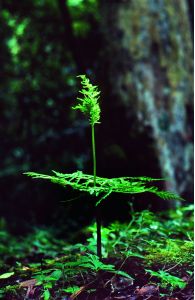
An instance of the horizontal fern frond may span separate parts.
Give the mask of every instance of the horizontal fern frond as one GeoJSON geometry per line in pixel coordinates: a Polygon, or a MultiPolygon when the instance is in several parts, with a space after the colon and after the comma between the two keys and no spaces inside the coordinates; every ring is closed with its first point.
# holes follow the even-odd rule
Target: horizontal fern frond
{"type": "Polygon", "coordinates": [[[159,190],[156,186],[147,186],[148,182],[163,180],[149,177],[127,177],[111,178],[111,179],[100,177],[96,177],[96,185],[94,188],[93,179],[93,175],[85,174],[81,171],[66,174],[53,171],[54,175],[52,176],[37,173],[33,172],[27,172],[23,174],[31,177],[35,179],[45,179],[57,184],[64,186],[64,187],[69,186],[74,189],[82,192],[86,192],[97,197],[100,196],[96,203],[97,206],[100,203],[112,193],[134,194],[148,192],[152,193],[163,199],[168,200],[174,199],[179,200],[184,200],[179,196],[172,192],[159,190]]]}

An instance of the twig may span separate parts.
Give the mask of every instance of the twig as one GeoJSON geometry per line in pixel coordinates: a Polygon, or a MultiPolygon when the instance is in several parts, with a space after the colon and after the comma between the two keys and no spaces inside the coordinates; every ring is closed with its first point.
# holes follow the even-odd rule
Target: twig
{"type": "Polygon", "coordinates": [[[167,272],[173,269],[180,264],[182,260],[180,260],[177,264],[169,268],[164,270],[164,272],[167,272]]]}

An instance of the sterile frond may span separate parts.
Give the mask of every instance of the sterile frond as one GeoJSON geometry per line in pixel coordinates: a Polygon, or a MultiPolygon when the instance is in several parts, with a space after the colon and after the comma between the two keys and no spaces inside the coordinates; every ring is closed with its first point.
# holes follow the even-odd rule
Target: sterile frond
{"type": "Polygon", "coordinates": [[[156,186],[147,186],[152,181],[161,180],[149,177],[128,177],[110,178],[96,177],[96,186],[93,185],[93,175],[85,174],[81,171],[73,172],[75,173],[65,174],[53,171],[54,175],[50,176],[33,172],[23,173],[35,179],[44,179],[49,180],[54,183],[64,186],[64,187],[69,186],[74,189],[82,192],[86,192],[96,197],[101,197],[97,200],[96,205],[98,205],[112,193],[136,194],[141,193],[147,192],[152,193],[165,200],[169,200],[174,199],[179,200],[183,200],[181,197],[172,192],[168,191],[163,191],[159,190],[156,186]]]}

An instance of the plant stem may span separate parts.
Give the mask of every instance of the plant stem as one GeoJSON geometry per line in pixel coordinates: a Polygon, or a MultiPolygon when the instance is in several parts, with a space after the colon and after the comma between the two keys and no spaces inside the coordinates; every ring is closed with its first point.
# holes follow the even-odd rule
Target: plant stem
{"type": "MultiPolygon", "coordinates": [[[[99,258],[100,259],[102,258],[101,247],[101,214],[99,205],[97,206],[96,207],[96,217],[97,235],[97,255],[99,258]]],[[[94,123],[91,127],[92,131],[92,143],[93,161],[93,168],[94,184],[94,188],[96,185],[96,154],[95,137],[95,132],[94,123]]]]}
{"type": "Polygon", "coordinates": [[[94,125],[91,126],[92,132],[92,144],[93,160],[93,168],[94,184],[94,188],[96,185],[96,153],[95,138],[95,130],[94,125]]]}

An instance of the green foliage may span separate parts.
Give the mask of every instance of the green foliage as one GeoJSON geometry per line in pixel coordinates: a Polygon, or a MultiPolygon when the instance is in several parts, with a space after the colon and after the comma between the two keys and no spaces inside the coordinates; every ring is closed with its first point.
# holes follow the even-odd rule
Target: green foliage
{"type": "Polygon", "coordinates": [[[80,259],[76,261],[66,263],[65,266],[66,267],[74,267],[90,269],[92,271],[93,271],[97,272],[101,270],[112,271],[114,270],[114,266],[112,265],[107,265],[103,263],[99,260],[98,256],[91,254],[86,254],[86,256],[84,256],[80,257],[80,259]]]}
{"type": "Polygon", "coordinates": [[[81,257],[76,261],[69,262],[64,264],[65,269],[65,271],[67,267],[70,268],[77,268],[81,270],[83,269],[87,269],[91,271],[96,273],[100,271],[105,271],[113,273],[119,275],[121,275],[130,279],[132,279],[132,277],[128,274],[127,273],[120,270],[116,270],[114,265],[110,264],[104,264],[104,263],[100,261],[99,257],[93,254],[92,254],[89,253],[84,256],[81,257]]]}
{"type": "MultiPolygon", "coordinates": [[[[15,257],[17,259],[21,259],[27,255],[38,255],[44,253],[51,257],[55,257],[66,245],[66,243],[55,238],[54,237],[54,231],[48,228],[47,229],[35,228],[32,233],[25,237],[17,237],[13,236],[6,230],[0,230],[0,257],[4,257],[4,260],[11,257],[15,257]]],[[[0,263],[4,264],[3,263],[0,258],[0,263]]]]}
{"type": "Polygon", "coordinates": [[[6,299],[6,295],[8,295],[8,294],[12,296],[13,297],[15,297],[17,294],[19,287],[18,285],[6,285],[5,287],[1,288],[0,289],[0,299],[6,299]]]}
{"type": "Polygon", "coordinates": [[[80,288],[79,287],[74,285],[75,286],[70,286],[62,290],[64,291],[71,294],[76,292],[79,291],[80,288]]]}
{"type": "Polygon", "coordinates": [[[180,237],[181,235],[185,235],[187,239],[188,238],[189,238],[193,240],[194,231],[193,233],[192,229],[194,225],[194,206],[195,205],[191,204],[190,205],[184,206],[179,207],[175,209],[169,211],[169,220],[167,220],[165,224],[167,229],[172,236],[176,237],[180,237]]]}
{"type": "Polygon", "coordinates": [[[36,272],[34,277],[37,281],[37,285],[42,285],[46,288],[51,288],[55,282],[59,280],[62,276],[62,271],[60,270],[55,270],[50,269],[46,270],[42,270],[38,272],[36,272]]]}
{"type": "Polygon", "coordinates": [[[42,295],[44,300],[47,300],[51,298],[50,288],[51,290],[55,284],[59,281],[62,276],[62,270],[58,269],[55,270],[49,269],[46,270],[41,270],[35,273],[35,275],[33,276],[36,280],[37,281],[36,285],[38,285],[42,286],[44,290],[42,295]]]}
{"type": "MultiPolygon", "coordinates": [[[[125,277],[131,280],[135,275],[130,269],[127,273],[109,262],[110,257],[116,258],[116,261],[121,261],[121,266],[126,260],[139,261],[139,266],[143,266],[152,277],[152,281],[156,281],[160,283],[160,288],[166,289],[166,291],[172,291],[177,288],[183,289],[186,284],[181,278],[184,276],[192,276],[193,250],[193,241],[187,238],[187,234],[183,230],[183,223],[189,237],[193,236],[193,223],[192,221],[193,209],[192,205],[188,205],[158,215],[149,211],[134,212],[131,207],[129,224],[116,222],[111,224],[107,227],[101,227],[103,256],[109,258],[102,261],[95,254],[96,238],[96,224],[92,225],[82,231],[86,235],[87,243],[72,245],[56,239],[53,231],[40,229],[24,238],[14,238],[4,230],[4,234],[0,230],[0,244],[7,245],[1,253],[1,257],[8,261],[17,258],[17,261],[15,265],[10,266],[2,262],[1,268],[3,277],[12,274],[24,279],[35,278],[40,289],[43,299],[52,299],[54,296],[53,291],[57,288],[56,297],[60,297],[65,293],[71,294],[77,291],[82,284],[77,278],[89,278],[93,281],[102,276],[105,271],[111,274],[107,277],[117,275],[125,277]],[[32,262],[26,262],[26,257],[33,257],[38,257],[38,261],[32,262]],[[40,263],[40,253],[43,259],[40,263]],[[173,214],[176,214],[177,218],[173,218],[173,214]]],[[[7,295],[13,295],[18,293],[22,293],[22,289],[15,285],[10,285],[10,281],[11,275],[6,286],[3,286],[0,290],[0,295],[1,299],[5,299],[7,295]]],[[[2,278],[1,283],[6,284],[6,278],[2,278]]]]}
{"type": "Polygon", "coordinates": [[[91,84],[89,80],[86,76],[87,75],[80,75],[81,80],[82,88],[80,92],[82,94],[82,98],[78,97],[77,100],[78,100],[79,104],[73,107],[73,109],[78,110],[79,110],[86,115],[89,119],[90,124],[93,125],[97,123],[99,123],[100,115],[100,107],[98,102],[99,100],[100,91],[99,91],[97,86],[91,84]]]}
{"type": "Polygon", "coordinates": [[[43,299],[45,300],[49,300],[51,295],[50,296],[50,291],[47,289],[45,289],[43,295],[43,299]]]}
{"type": "MultiPolygon", "coordinates": [[[[101,233],[102,249],[102,255],[105,257],[107,257],[109,253],[113,251],[113,244],[115,240],[116,236],[117,235],[112,235],[113,230],[107,227],[103,227],[102,225],[101,229],[101,233]]],[[[91,225],[85,229],[84,228],[84,233],[89,235],[89,237],[87,239],[87,243],[88,243],[86,247],[87,250],[93,253],[96,253],[97,237],[97,226],[95,222],[93,225],[91,225]]]]}
{"type": "MultiPolygon", "coordinates": [[[[179,215],[177,222],[173,217],[172,219],[173,209],[163,214],[156,214],[147,210],[140,212],[130,211],[131,219],[129,224],[116,222],[111,224],[107,227],[102,227],[102,251],[105,257],[109,256],[113,252],[116,254],[122,253],[126,257],[136,257],[144,259],[144,263],[145,263],[151,266],[159,265],[163,267],[164,265],[171,266],[177,265],[179,263],[178,267],[181,268],[185,266],[190,270],[192,268],[193,260],[193,240],[189,240],[189,236],[193,238],[193,207],[189,205],[177,209],[177,215],[179,215]],[[186,229],[185,233],[183,225],[186,229]]],[[[88,234],[87,242],[88,242],[86,249],[95,253],[96,237],[96,225],[94,224],[85,229],[83,233],[88,234]]]]}
{"type": "Polygon", "coordinates": [[[5,273],[0,275],[0,279],[5,279],[9,278],[14,275],[14,272],[7,272],[9,273],[5,273]]]}
{"type": "MultiPolygon", "coordinates": [[[[100,271],[113,273],[127,278],[132,279],[130,275],[125,272],[120,270],[116,270],[114,265],[104,263],[99,260],[98,256],[89,253],[81,256],[76,256],[76,261],[75,258],[71,262],[71,257],[69,257],[69,260],[64,262],[63,259],[60,261],[48,262],[47,269],[43,270],[36,271],[33,276],[37,281],[36,285],[42,286],[44,290],[43,295],[44,299],[50,299],[50,290],[55,286],[57,282],[64,285],[68,282],[70,283],[74,281],[76,276],[82,274],[82,276],[86,273],[96,277],[100,271]]],[[[63,291],[68,293],[75,292],[75,288],[71,285],[70,287],[64,288],[61,289],[61,293],[63,291]]],[[[76,286],[76,291],[78,288],[76,286]]]]}
{"type": "Polygon", "coordinates": [[[134,194],[148,192],[152,193],[166,200],[171,199],[182,199],[181,197],[172,192],[164,191],[159,190],[156,186],[148,186],[147,184],[153,181],[158,181],[163,179],[159,179],[147,177],[127,177],[111,178],[111,179],[100,177],[96,177],[96,187],[93,186],[93,175],[84,174],[81,170],[70,174],[65,174],[54,171],[55,176],[51,176],[37,173],[33,172],[27,172],[23,174],[36,179],[41,179],[50,180],[51,182],[59,184],[63,186],[69,186],[76,190],[87,192],[91,195],[95,195],[97,197],[100,195],[102,195],[96,203],[98,205],[113,192],[118,193],[130,194],[134,194]]]}
{"type": "Polygon", "coordinates": [[[96,20],[97,22],[99,14],[98,9],[98,1],[96,0],[68,0],[67,3],[72,19],[72,26],[74,33],[75,37],[86,37],[90,32],[91,28],[91,24],[89,21],[88,17],[93,18],[95,22],[96,20]]]}
{"type": "Polygon", "coordinates": [[[186,284],[183,280],[176,276],[174,276],[169,273],[162,270],[161,270],[157,272],[147,269],[146,268],[146,272],[150,273],[151,275],[152,276],[157,277],[161,282],[161,286],[164,288],[170,287],[171,290],[178,288],[182,289],[185,288],[186,284]]]}

